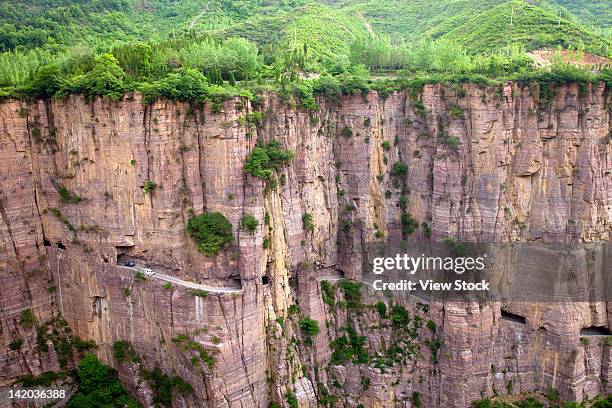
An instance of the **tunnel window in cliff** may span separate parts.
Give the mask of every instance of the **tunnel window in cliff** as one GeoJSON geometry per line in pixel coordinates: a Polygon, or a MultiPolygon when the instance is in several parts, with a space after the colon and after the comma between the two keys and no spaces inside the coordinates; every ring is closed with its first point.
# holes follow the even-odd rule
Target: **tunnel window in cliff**
{"type": "Polygon", "coordinates": [[[503,320],[510,321],[526,325],[526,321],[525,317],[506,311],[502,309],[501,312],[501,317],[503,320]]]}
{"type": "Polygon", "coordinates": [[[580,331],[580,335],[583,336],[608,336],[612,335],[612,332],[608,328],[601,326],[593,326],[585,328],[584,328],[580,331]]]}
{"type": "Polygon", "coordinates": [[[117,246],[116,248],[115,246],[117,253],[116,260],[116,264],[119,265],[128,265],[130,261],[130,255],[129,251],[133,248],[132,247],[122,246],[117,246]]]}

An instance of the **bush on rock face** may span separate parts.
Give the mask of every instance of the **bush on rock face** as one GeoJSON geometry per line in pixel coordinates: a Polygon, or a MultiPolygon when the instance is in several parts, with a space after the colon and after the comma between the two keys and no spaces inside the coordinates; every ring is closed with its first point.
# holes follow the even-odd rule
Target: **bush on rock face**
{"type": "Polygon", "coordinates": [[[187,225],[187,230],[190,236],[197,242],[199,250],[208,256],[216,255],[222,248],[233,241],[232,229],[230,223],[224,215],[218,212],[204,213],[190,218],[187,225]]]}
{"type": "Polygon", "coordinates": [[[300,321],[300,327],[303,333],[309,336],[314,336],[318,334],[320,329],[319,330],[319,325],[317,321],[308,317],[303,317],[300,321]]]}
{"type": "Polygon", "coordinates": [[[274,140],[266,145],[258,143],[251,152],[247,158],[245,165],[245,171],[249,174],[257,178],[264,180],[269,180],[275,170],[288,164],[294,157],[294,152],[281,148],[280,142],[274,140]]]}
{"type": "Polygon", "coordinates": [[[253,234],[254,234],[257,229],[258,225],[259,227],[259,222],[256,217],[250,214],[246,214],[242,217],[241,224],[242,228],[248,231],[253,234]]]}

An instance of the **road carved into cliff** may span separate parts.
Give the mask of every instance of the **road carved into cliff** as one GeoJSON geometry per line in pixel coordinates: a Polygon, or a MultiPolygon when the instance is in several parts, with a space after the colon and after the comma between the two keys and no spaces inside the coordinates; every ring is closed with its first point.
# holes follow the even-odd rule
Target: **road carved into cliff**
{"type": "Polygon", "coordinates": [[[197,290],[202,290],[213,293],[242,293],[244,289],[235,287],[217,287],[206,285],[196,283],[187,281],[168,275],[153,271],[152,273],[148,274],[145,273],[145,268],[123,266],[118,265],[125,269],[127,269],[135,273],[143,273],[149,278],[155,278],[178,285],[180,286],[197,290]]]}

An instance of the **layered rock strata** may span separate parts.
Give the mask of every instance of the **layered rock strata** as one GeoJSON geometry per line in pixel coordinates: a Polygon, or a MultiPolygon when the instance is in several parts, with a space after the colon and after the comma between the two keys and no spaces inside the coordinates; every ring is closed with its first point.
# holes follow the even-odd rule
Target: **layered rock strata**
{"type": "MultiPolygon", "coordinates": [[[[382,353],[394,334],[373,308],[365,308],[358,316],[323,303],[320,280],[361,279],[368,260],[365,248],[380,241],[407,247],[423,246],[449,238],[489,243],[598,244],[609,241],[612,222],[612,155],[609,90],[603,84],[558,86],[551,101],[540,97],[539,86],[508,83],[501,87],[427,85],[419,95],[401,91],[383,99],[375,93],[320,102],[319,111],[303,111],[273,95],[265,97],[261,107],[242,100],[227,101],[218,113],[209,106],[165,101],[144,105],[139,94],[127,95],[120,103],[74,96],[61,100],[31,102],[11,100],[0,104],[0,280],[0,385],[8,385],[21,375],[59,369],[53,345],[47,353],[37,350],[36,327],[24,328],[19,316],[30,308],[40,323],[61,314],[78,337],[96,340],[102,360],[116,367],[127,388],[145,404],[152,397],[134,364],[118,363],[112,356],[112,342],[127,339],[143,358],[142,366],[180,375],[195,388],[193,394],[176,397],[175,406],[266,407],[271,400],[288,407],[287,395],[294,396],[301,406],[314,406],[329,393],[348,406],[384,407],[407,406],[417,392],[426,407],[466,407],[476,399],[498,393],[558,390],[564,398],[578,400],[611,391],[612,360],[610,343],[604,335],[581,340],[580,330],[591,327],[609,330],[611,316],[604,296],[581,302],[494,302],[488,303],[432,302],[425,308],[417,297],[397,297],[393,302],[365,286],[362,290],[364,304],[403,304],[411,315],[435,322],[435,333],[422,326],[417,331],[417,356],[384,370],[365,364],[330,365],[331,345],[351,319],[369,354],[382,353]],[[185,232],[191,214],[218,210],[228,218],[234,229],[234,243],[215,257],[204,256],[185,232]],[[274,190],[244,172],[244,160],[258,140],[277,140],[295,152],[295,159],[278,173],[279,184],[274,190]],[[142,279],[120,264],[126,258],[189,282],[242,289],[237,294],[210,290],[207,296],[194,296],[193,289],[154,278],[142,279]],[[299,327],[300,315],[318,320],[320,332],[307,340],[299,327]],[[180,339],[187,338],[214,357],[215,365],[204,364],[180,339]],[[253,214],[262,224],[254,234],[239,228],[243,214],[253,214]],[[408,213],[418,226],[412,234],[402,232],[402,213],[408,213]],[[265,115],[259,128],[242,119],[257,108],[265,115]],[[408,164],[407,174],[392,175],[397,162],[408,164]],[[304,229],[303,214],[312,214],[314,231],[304,229]],[[142,187],[151,180],[157,187],[148,193],[142,187]],[[18,349],[9,346],[16,338],[24,341],[18,349]]],[[[605,275],[612,255],[603,249],[596,261],[605,275]]],[[[537,256],[528,268],[539,268],[537,256]]]]}

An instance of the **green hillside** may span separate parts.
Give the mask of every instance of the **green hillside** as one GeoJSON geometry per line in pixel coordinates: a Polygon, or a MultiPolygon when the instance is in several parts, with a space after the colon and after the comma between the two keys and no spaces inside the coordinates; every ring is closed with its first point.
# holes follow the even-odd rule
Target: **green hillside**
{"type": "Polygon", "coordinates": [[[83,42],[90,44],[104,44],[137,40],[147,41],[163,39],[170,35],[189,30],[208,31],[231,26],[254,16],[269,15],[292,9],[307,2],[303,0],[151,0],[82,0],[78,1],[62,0],[14,0],[0,3],[0,52],[18,47],[31,48],[83,42]]]}
{"type": "MultiPolygon", "coordinates": [[[[472,53],[490,52],[512,43],[522,44],[528,49],[562,46],[580,47],[599,54],[608,55],[610,51],[610,38],[591,28],[566,9],[556,4],[541,0],[534,1],[514,0],[444,0],[440,1],[412,0],[393,1],[389,0],[346,0],[339,2],[331,2],[348,13],[363,16],[377,32],[387,34],[396,39],[414,40],[428,38],[445,38],[455,41],[464,46],[472,53]],[[513,26],[509,25],[514,8],[513,26]]],[[[611,13],[594,1],[587,1],[586,8],[592,10],[592,13],[582,12],[589,24],[598,19],[600,27],[605,25],[605,13],[611,13]],[[597,10],[604,12],[604,19],[600,21],[596,15],[597,10]]],[[[578,1],[568,1],[576,10],[578,1]]]]}
{"type": "Polygon", "coordinates": [[[608,30],[612,29],[612,0],[549,0],[554,4],[563,7],[583,22],[597,28],[608,30]]]}
{"type": "Polygon", "coordinates": [[[452,18],[457,25],[466,20],[475,13],[480,13],[496,5],[503,3],[506,0],[442,0],[438,1],[422,0],[346,0],[334,3],[348,13],[362,15],[377,32],[384,33],[396,38],[413,39],[420,37],[424,33],[452,18]]]}
{"type": "Polygon", "coordinates": [[[609,40],[595,34],[584,27],[570,20],[560,17],[549,10],[519,0],[515,0],[500,5],[474,16],[452,29],[453,19],[428,32],[432,37],[449,39],[468,48],[470,52],[477,53],[485,52],[516,43],[524,45],[529,49],[534,49],[560,46],[564,48],[584,49],[600,55],[608,55],[611,49],[609,40]]]}
{"type": "MultiPolygon", "coordinates": [[[[73,93],[119,97],[126,91],[142,90],[150,100],[158,96],[191,99],[220,98],[265,89],[311,98],[317,92],[332,95],[372,86],[384,93],[396,86],[376,85],[369,77],[370,73],[415,78],[428,77],[427,81],[450,80],[471,80],[480,82],[531,75],[535,68],[526,50],[557,47],[584,50],[610,57],[610,37],[603,35],[609,22],[601,5],[588,0],[578,16],[568,10],[578,10],[577,0],[558,0],[559,4],[543,0],[310,0],[15,0],[0,4],[0,95],[61,96],[73,93]],[[304,85],[302,78],[315,76],[322,75],[321,80],[304,85]],[[598,20],[597,11],[604,12],[604,17],[598,20]]],[[[563,68],[562,78],[594,78],[590,72],[577,73],[563,68]]]]}
{"type": "Polygon", "coordinates": [[[342,0],[338,1],[294,0],[148,0],[82,0],[77,2],[65,0],[16,0],[0,5],[0,51],[41,47],[55,49],[67,44],[84,43],[103,48],[116,43],[138,40],[143,41],[160,40],[186,32],[207,33],[225,38],[237,36],[246,38],[260,45],[281,44],[285,41],[305,43],[316,53],[328,56],[346,52],[352,41],[370,31],[376,34],[386,34],[396,41],[444,37],[457,40],[474,53],[496,50],[499,46],[513,42],[523,44],[530,48],[558,45],[580,47],[608,56],[610,39],[601,35],[612,25],[612,0],[539,0],[527,2],[522,0],[342,0]],[[513,7],[516,13],[511,32],[509,23],[513,7]]]}
{"type": "Polygon", "coordinates": [[[348,53],[350,44],[356,39],[368,35],[367,29],[362,20],[341,10],[318,4],[310,4],[305,6],[297,7],[289,11],[282,10],[272,15],[255,16],[223,29],[214,30],[215,35],[226,37],[238,36],[247,38],[261,46],[277,43],[295,44],[307,44],[309,49],[319,55],[329,57],[340,53],[344,54],[348,53]]]}

